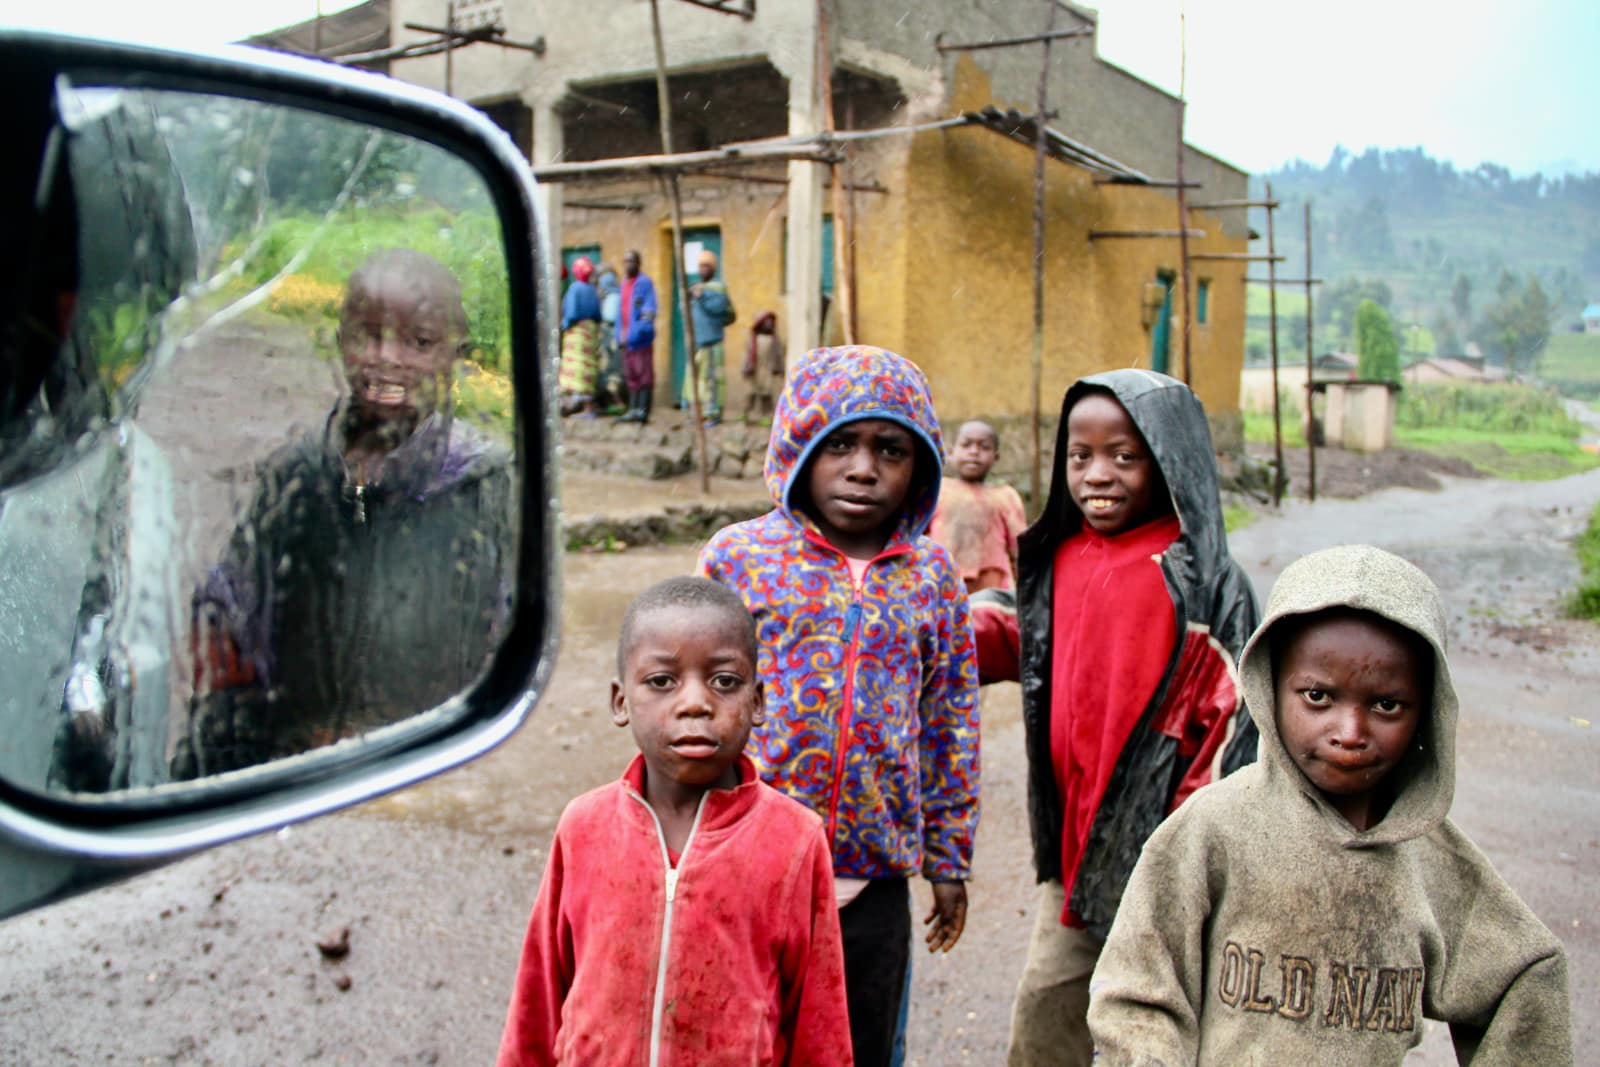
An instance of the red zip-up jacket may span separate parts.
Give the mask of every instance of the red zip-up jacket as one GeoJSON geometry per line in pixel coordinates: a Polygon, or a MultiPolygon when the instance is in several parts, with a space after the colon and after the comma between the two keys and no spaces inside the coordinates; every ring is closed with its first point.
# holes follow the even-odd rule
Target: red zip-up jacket
{"type": "Polygon", "coordinates": [[[761,782],[750,759],[741,756],[737,788],[707,791],[676,867],[670,866],[660,825],[642,795],[643,759],[637,756],[621,780],[574,799],[560,821],[527,932],[498,1061],[499,1067],[570,1065],[574,1067],[848,1067],[852,1062],[841,947],[829,852],[818,817],[761,782]]]}

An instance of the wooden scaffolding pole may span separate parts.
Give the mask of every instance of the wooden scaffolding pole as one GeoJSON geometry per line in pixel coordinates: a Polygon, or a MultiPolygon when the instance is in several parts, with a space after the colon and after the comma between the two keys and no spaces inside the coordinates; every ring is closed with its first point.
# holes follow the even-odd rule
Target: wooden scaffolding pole
{"type": "MultiPolygon", "coordinates": [[[[853,287],[853,234],[847,233],[846,221],[848,210],[845,200],[846,193],[838,164],[831,162],[829,168],[834,225],[833,230],[835,250],[835,295],[846,344],[857,344],[855,327],[856,317],[853,287]]],[[[836,133],[832,89],[831,65],[827,11],[829,0],[817,0],[818,36],[818,53],[817,66],[820,83],[825,134],[830,138],[836,133]]]]}
{"type": "MultiPolygon", "coordinates": [[[[687,268],[684,262],[682,207],[678,173],[674,170],[664,176],[672,207],[672,229],[678,304],[690,378],[691,414],[694,425],[701,472],[701,491],[707,494],[710,489],[710,470],[707,439],[702,413],[698,351],[689,306],[687,268]]],[[[651,0],[651,13],[656,65],[656,75],[661,136],[663,154],[669,156],[673,153],[671,137],[671,105],[667,82],[664,49],[659,10],[659,0],[651,0]]]]}
{"type": "Polygon", "coordinates": [[[1305,337],[1306,367],[1305,399],[1306,409],[1306,436],[1308,452],[1308,488],[1310,501],[1316,502],[1316,439],[1314,413],[1314,391],[1312,387],[1314,378],[1313,315],[1313,287],[1317,282],[1313,275],[1312,264],[1312,242],[1311,205],[1309,195],[1304,204],[1305,271],[1304,276],[1306,311],[1305,337]]]}
{"type": "Polygon", "coordinates": [[[1038,87],[1036,117],[1033,285],[1033,331],[1031,361],[1031,438],[1030,507],[1035,517],[1041,513],[1043,505],[1042,468],[1042,376],[1044,311],[1043,274],[1045,224],[1045,166],[1047,137],[1048,83],[1057,5],[1054,0],[1047,0],[1048,13],[1042,39],[1042,57],[1038,87]]]}
{"type": "Polygon", "coordinates": [[[1181,336],[1182,381],[1192,386],[1191,345],[1191,265],[1189,251],[1189,222],[1184,168],[1185,152],[1184,138],[1186,115],[1186,63],[1185,12],[1180,1],[1180,82],[1177,106],[1176,191],[1178,214],[1182,329],[1181,336]]]}
{"type": "Polygon", "coordinates": [[[1275,247],[1274,218],[1275,209],[1270,181],[1266,189],[1269,292],[1269,343],[1272,373],[1275,467],[1273,478],[1273,502],[1275,507],[1280,506],[1285,480],[1279,387],[1279,358],[1277,333],[1276,286],[1276,263],[1278,259],[1275,247]]]}

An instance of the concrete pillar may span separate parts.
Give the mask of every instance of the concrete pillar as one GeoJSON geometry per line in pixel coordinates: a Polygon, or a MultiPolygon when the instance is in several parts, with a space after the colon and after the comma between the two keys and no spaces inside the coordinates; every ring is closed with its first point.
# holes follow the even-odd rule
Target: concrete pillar
{"type": "MultiPolygon", "coordinates": [[[[821,329],[822,222],[826,166],[809,162],[792,162],[788,165],[786,287],[786,346],[790,362],[817,345],[821,329]]],[[[791,136],[810,135],[820,132],[824,126],[820,85],[816,48],[810,47],[793,56],[793,64],[778,64],[789,80],[788,132],[791,136]]],[[[790,40],[815,41],[819,28],[815,4],[803,4],[807,27],[790,40]]]]}
{"type": "MultiPolygon", "coordinates": [[[[536,166],[560,161],[564,150],[564,143],[561,119],[554,109],[554,101],[536,99],[527,101],[532,113],[532,163],[536,166]]],[[[563,184],[551,182],[538,184],[537,206],[542,214],[548,243],[558,265],[562,238],[562,226],[563,184]]]]}

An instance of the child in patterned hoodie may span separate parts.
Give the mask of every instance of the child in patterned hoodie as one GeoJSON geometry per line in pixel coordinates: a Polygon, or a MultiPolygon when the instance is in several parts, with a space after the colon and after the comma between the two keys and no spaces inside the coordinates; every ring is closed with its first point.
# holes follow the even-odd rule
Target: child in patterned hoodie
{"type": "Polygon", "coordinates": [[[934,906],[925,920],[929,951],[950,949],[962,933],[978,808],[979,745],[976,665],[964,585],[946,550],[924,535],[938,499],[942,453],[940,432],[926,379],[915,365],[893,353],[866,345],[813,350],[797,363],[777,404],[764,472],[776,508],[762,517],[723,528],[700,553],[701,573],[736,590],[754,616],[761,643],[760,671],[766,690],[766,722],[752,733],[752,756],[764,780],[823,816],[830,843],[844,945],[847,994],[856,1064],[866,1067],[888,1063],[909,962],[909,877],[920,872],[932,882],[934,906]]]}

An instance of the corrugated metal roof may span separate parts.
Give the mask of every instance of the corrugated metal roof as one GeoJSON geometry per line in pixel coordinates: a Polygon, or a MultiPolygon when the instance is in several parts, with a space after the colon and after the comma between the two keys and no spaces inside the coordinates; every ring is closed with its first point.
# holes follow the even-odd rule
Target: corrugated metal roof
{"type": "MultiPolygon", "coordinates": [[[[1047,125],[1045,132],[1045,151],[1048,156],[1059,161],[1076,165],[1106,176],[1133,183],[1148,183],[1151,179],[1140,171],[1121,163],[1047,125]]],[[[1031,115],[1024,115],[1014,109],[1004,111],[991,104],[979,111],[965,113],[968,122],[982,126],[1029,146],[1035,146],[1038,138],[1037,123],[1031,115]]]]}
{"type": "Polygon", "coordinates": [[[321,17],[320,34],[317,25],[319,20],[314,18],[247,38],[245,44],[303,55],[317,55],[320,42],[320,56],[332,57],[388,47],[390,40],[390,0],[367,0],[367,2],[321,17]]]}

